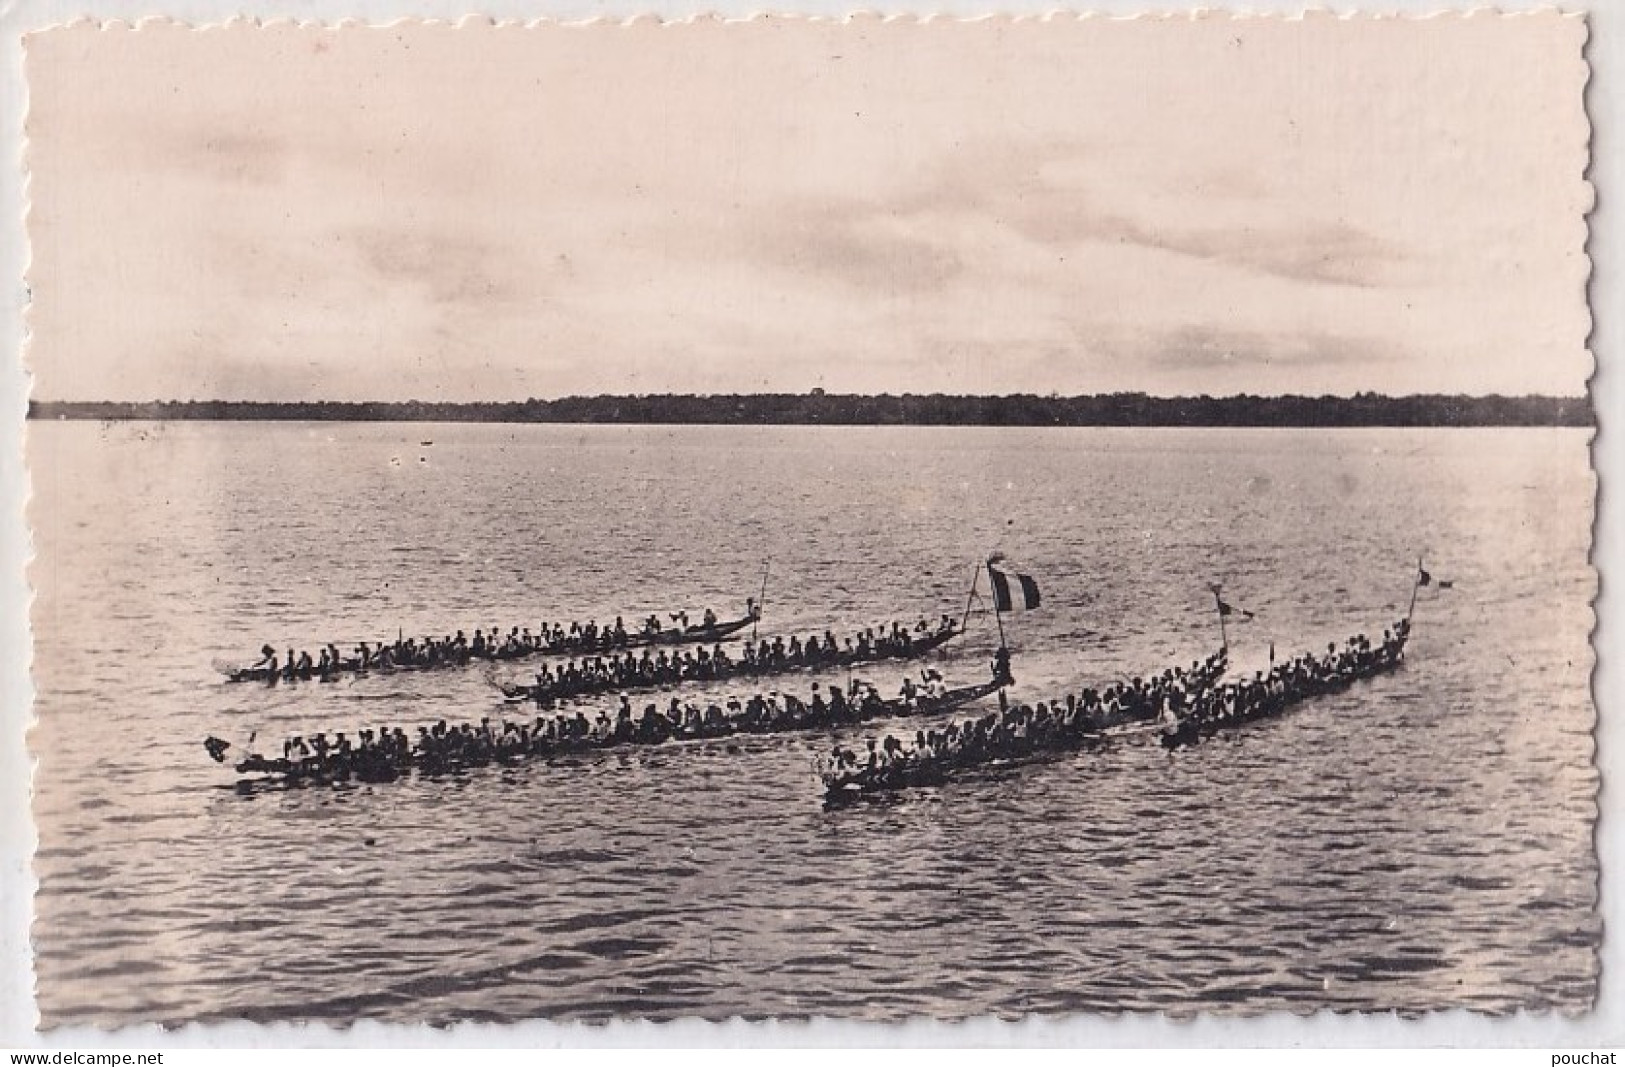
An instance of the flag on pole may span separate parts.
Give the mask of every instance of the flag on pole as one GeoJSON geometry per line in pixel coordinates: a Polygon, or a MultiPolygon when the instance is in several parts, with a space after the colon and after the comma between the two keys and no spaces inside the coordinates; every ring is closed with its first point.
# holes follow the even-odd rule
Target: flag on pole
{"type": "MultiPolygon", "coordinates": [[[[994,568],[993,563],[1002,560],[1003,556],[996,556],[989,562],[988,571],[993,589],[996,611],[1002,612],[1016,610],[1017,600],[1013,593],[1010,576],[994,568]]],[[[1041,595],[1036,581],[1029,575],[1017,573],[1013,575],[1020,592],[1019,607],[1028,610],[1038,608],[1041,603],[1041,595]]]]}
{"type": "Polygon", "coordinates": [[[1235,607],[1222,599],[1222,586],[1216,583],[1210,583],[1208,587],[1215,597],[1218,612],[1221,618],[1231,618],[1239,614],[1241,621],[1245,622],[1254,620],[1254,613],[1247,610],[1238,611],[1235,607]]]}
{"type": "Polygon", "coordinates": [[[1419,569],[1417,584],[1419,588],[1430,586],[1441,591],[1453,589],[1454,584],[1453,580],[1447,580],[1435,579],[1433,575],[1424,569],[1419,569]]]}

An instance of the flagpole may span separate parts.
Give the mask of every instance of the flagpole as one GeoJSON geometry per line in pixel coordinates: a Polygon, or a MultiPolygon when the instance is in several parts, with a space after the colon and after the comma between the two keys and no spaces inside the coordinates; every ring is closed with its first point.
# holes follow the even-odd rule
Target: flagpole
{"type": "MultiPolygon", "coordinates": [[[[999,607],[998,598],[996,594],[994,598],[995,610],[995,615],[998,628],[1001,648],[1007,648],[1007,644],[1002,625],[1002,612],[999,607]]],[[[988,562],[986,565],[990,575],[990,583],[992,583],[992,563],[988,562]]]]}
{"type": "Polygon", "coordinates": [[[752,622],[752,640],[756,640],[757,630],[757,623],[765,607],[765,598],[770,570],[770,559],[764,561],[764,573],[761,591],[752,622]]]}
{"type": "Polygon", "coordinates": [[[967,596],[967,602],[960,629],[962,634],[968,624],[968,616],[976,595],[976,589],[981,571],[980,568],[973,567],[973,581],[967,596]]]}
{"type": "Polygon", "coordinates": [[[1414,579],[1410,602],[1405,617],[1406,622],[1408,627],[1413,614],[1421,584],[1421,576],[1424,571],[1424,556],[1418,555],[1417,572],[1414,579]]]}
{"type": "Polygon", "coordinates": [[[993,594],[995,617],[999,635],[999,652],[995,657],[995,681],[999,683],[997,694],[1001,713],[1008,711],[1009,703],[1005,685],[1013,681],[1008,672],[1009,660],[1009,652],[1006,638],[1002,623],[1002,611],[1000,607],[999,584],[994,580],[993,563],[995,556],[989,556],[984,565],[989,573],[990,589],[993,594]],[[1003,667],[1002,674],[999,667],[1002,661],[1003,667]]]}

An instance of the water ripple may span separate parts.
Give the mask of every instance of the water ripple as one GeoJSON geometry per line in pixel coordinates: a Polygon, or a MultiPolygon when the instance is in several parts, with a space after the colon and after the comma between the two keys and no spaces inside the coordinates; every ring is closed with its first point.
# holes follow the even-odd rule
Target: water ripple
{"type": "MultiPolygon", "coordinates": [[[[1031,1012],[1583,1009],[1599,973],[1588,628],[1590,474],[1584,433],[1536,431],[1105,431],[435,426],[436,458],[407,481],[365,477],[423,434],[423,427],[178,424],[159,441],[102,439],[91,426],[31,425],[36,492],[39,882],[36,940],[40,1006],[48,1025],[228,1018],[431,1021],[703,1016],[1012,1017],[1031,1012]],[[331,686],[227,687],[207,667],[256,647],[632,613],[740,605],[773,558],[766,631],[804,633],[961,610],[975,558],[996,544],[1042,580],[1046,608],[1007,620],[1023,700],[1204,656],[1218,639],[1205,582],[1215,579],[1259,621],[1231,631],[1239,670],[1385,622],[1408,595],[1406,553],[1428,544],[1457,589],[1423,600],[1407,668],[1274,721],[1171,756],[1145,741],[977,775],[834,813],[822,809],[811,765],[836,740],[861,743],[868,730],[651,749],[373,786],[235,794],[197,744],[209,732],[230,740],[502,714],[480,672],[362,678],[331,686]],[[1339,478],[1385,489],[1349,499],[1339,478]]],[[[998,636],[982,615],[934,663],[953,681],[981,678],[998,636]]],[[[905,667],[865,671],[895,688],[905,667]]]]}

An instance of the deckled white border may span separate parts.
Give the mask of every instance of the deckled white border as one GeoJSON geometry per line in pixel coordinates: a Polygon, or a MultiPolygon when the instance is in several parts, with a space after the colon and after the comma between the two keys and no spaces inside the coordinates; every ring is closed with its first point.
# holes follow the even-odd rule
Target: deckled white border
{"type": "MultiPolygon", "coordinates": [[[[1146,1015],[1038,1017],[1014,1024],[984,1018],[960,1024],[766,1023],[682,1021],[667,1023],[470,1025],[441,1030],[361,1024],[344,1031],[317,1026],[235,1024],[166,1032],[151,1026],[108,1032],[75,1028],[36,1034],[27,941],[34,885],[27,866],[36,841],[29,813],[27,757],[22,730],[30,714],[25,476],[21,446],[27,384],[17,353],[22,339],[26,245],[22,224],[26,190],[19,165],[26,94],[21,75],[21,34],[83,17],[126,20],[164,16],[200,25],[237,17],[379,23],[417,17],[460,22],[472,10],[498,20],[685,19],[711,14],[740,19],[764,9],[743,0],[567,0],[546,4],[509,0],[171,0],[136,5],[105,0],[0,0],[0,276],[6,280],[0,306],[0,525],[0,1048],[271,1047],[473,1047],[773,1045],[1274,1046],[1617,1047],[1625,1043],[1624,922],[1617,873],[1625,863],[1620,776],[1625,774],[1621,728],[1608,722],[1625,704],[1625,671],[1621,658],[1622,494],[1599,493],[1593,559],[1602,575],[1596,639],[1597,758],[1603,782],[1597,840],[1601,860],[1604,937],[1598,1007],[1585,1017],[1527,1014],[1497,1020],[1458,1011],[1404,1021],[1392,1015],[1273,1015],[1243,1019],[1203,1016],[1184,1022],[1146,1015]]],[[[1590,221],[1592,348],[1599,369],[1591,384],[1600,426],[1592,454],[1602,483],[1625,477],[1625,394],[1618,385],[1625,353],[1625,290],[1620,286],[1623,214],[1612,199],[1624,194],[1621,113],[1625,108],[1625,8],[1605,0],[1593,4],[1505,2],[1494,7],[1504,12],[1550,9],[1587,13],[1589,26],[1587,106],[1592,125],[1591,179],[1597,195],[1590,221]]],[[[842,17],[856,9],[890,15],[974,18],[993,13],[1030,16],[1056,13],[1055,0],[941,0],[849,5],[836,0],[777,0],[768,11],[805,16],[842,17]]],[[[1382,0],[1369,4],[1316,4],[1317,11],[1416,15],[1483,9],[1484,5],[1448,0],[1382,0]]],[[[1211,10],[1211,5],[1094,0],[1067,9],[1120,17],[1211,10]]],[[[1257,0],[1223,9],[1248,14],[1301,14],[1306,5],[1257,0]]]]}

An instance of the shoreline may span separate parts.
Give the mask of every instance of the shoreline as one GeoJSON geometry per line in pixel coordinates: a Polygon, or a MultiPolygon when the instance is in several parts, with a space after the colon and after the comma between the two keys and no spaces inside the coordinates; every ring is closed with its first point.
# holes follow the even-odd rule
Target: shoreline
{"type": "Polygon", "coordinates": [[[1366,394],[1350,397],[1253,396],[1160,398],[1137,394],[1068,397],[1004,396],[865,396],[812,394],[605,396],[495,402],[30,401],[27,421],[173,421],[348,422],[749,426],[831,426],[1278,428],[1410,428],[1511,427],[1596,428],[1595,414],[1589,397],[1476,397],[1429,395],[1391,397],[1366,394]]]}

